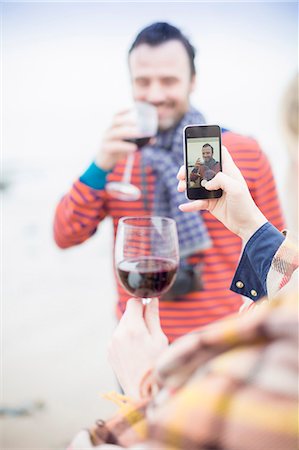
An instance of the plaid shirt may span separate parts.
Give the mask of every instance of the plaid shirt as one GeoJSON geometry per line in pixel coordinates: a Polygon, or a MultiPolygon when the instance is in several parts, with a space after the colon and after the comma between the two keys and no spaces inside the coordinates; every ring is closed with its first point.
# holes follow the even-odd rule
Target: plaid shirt
{"type": "MultiPolygon", "coordinates": [[[[228,318],[213,324],[202,330],[185,336],[178,340],[165,352],[153,373],[153,396],[137,404],[131,403],[128,399],[120,397],[121,411],[110,421],[97,423],[89,432],[83,430],[75,439],[68,450],[95,448],[106,449],[128,448],[142,450],[268,450],[296,450],[298,446],[298,292],[283,292],[270,302],[261,302],[260,307],[252,309],[245,314],[228,318]],[[115,444],[109,446],[103,443],[115,444]]],[[[278,287],[286,283],[298,265],[298,250],[287,238],[278,250],[273,260],[268,276],[269,281],[273,279],[278,287]]]]}

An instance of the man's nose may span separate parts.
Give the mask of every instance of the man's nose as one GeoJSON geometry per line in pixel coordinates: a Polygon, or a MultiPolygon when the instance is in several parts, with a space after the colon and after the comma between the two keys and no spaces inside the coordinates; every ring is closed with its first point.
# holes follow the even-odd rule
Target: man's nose
{"type": "Polygon", "coordinates": [[[166,97],[165,91],[160,83],[156,82],[153,83],[152,82],[148,88],[146,95],[146,100],[150,103],[156,106],[157,106],[165,101],[166,97]]]}

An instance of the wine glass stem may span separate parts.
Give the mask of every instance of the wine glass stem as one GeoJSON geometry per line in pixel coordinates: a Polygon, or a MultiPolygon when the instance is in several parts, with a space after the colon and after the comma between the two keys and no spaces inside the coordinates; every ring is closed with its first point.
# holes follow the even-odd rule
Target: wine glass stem
{"type": "Polygon", "coordinates": [[[150,303],[152,300],[152,298],[142,298],[142,304],[146,306],[146,305],[150,304],[150,303]]]}
{"type": "Polygon", "coordinates": [[[127,159],[125,168],[122,180],[125,183],[130,183],[132,170],[133,165],[135,156],[134,153],[129,153],[127,159]]]}

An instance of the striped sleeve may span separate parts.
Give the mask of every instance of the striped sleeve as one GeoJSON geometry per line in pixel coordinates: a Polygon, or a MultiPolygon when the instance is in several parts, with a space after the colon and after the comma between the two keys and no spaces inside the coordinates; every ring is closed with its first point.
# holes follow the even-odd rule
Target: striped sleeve
{"type": "Polygon", "coordinates": [[[60,201],[56,209],[54,220],[54,238],[57,245],[61,248],[67,248],[82,243],[95,233],[98,225],[106,216],[105,197],[105,191],[101,190],[96,190],[77,180],[73,185],[70,191],[60,201]]]}

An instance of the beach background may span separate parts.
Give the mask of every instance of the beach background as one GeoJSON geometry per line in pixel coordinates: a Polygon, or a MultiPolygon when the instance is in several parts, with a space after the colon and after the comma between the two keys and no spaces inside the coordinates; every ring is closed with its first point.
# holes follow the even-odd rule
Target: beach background
{"type": "Polygon", "coordinates": [[[280,100],[287,85],[298,69],[298,2],[150,2],[1,2],[1,179],[2,197],[1,274],[2,350],[1,389],[1,450],[32,449],[63,449],[77,431],[112,413],[116,408],[100,396],[105,392],[116,388],[115,378],[107,362],[106,352],[107,344],[115,326],[114,309],[116,295],[112,272],[112,227],[109,217],[101,224],[97,233],[85,244],[66,250],[59,250],[53,242],[52,225],[55,206],[63,194],[91,162],[100,144],[101,137],[113,114],[130,102],[129,77],[127,69],[127,51],[136,33],[145,26],[155,21],[168,21],[182,29],[197,49],[198,84],[192,103],[203,112],[209,123],[215,123],[252,136],[258,140],[271,161],[281,197],[284,193],[285,159],[284,143],[279,124],[280,100]]]}

